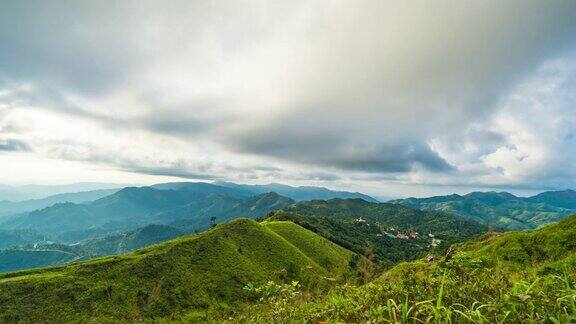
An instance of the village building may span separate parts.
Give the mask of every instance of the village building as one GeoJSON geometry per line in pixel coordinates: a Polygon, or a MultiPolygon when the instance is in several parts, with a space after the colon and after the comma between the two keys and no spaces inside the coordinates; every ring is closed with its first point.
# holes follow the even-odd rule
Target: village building
{"type": "Polygon", "coordinates": [[[433,238],[431,242],[431,247],[436,247],[442,242],[440,241],[442,240],[433,238]]]}
{"type": "Polygon", "coordinates": [[[356,222],[361,223],[366,223],[366,219],[365,221],[361,216],[359,218],[355,219],[356,222]]]}

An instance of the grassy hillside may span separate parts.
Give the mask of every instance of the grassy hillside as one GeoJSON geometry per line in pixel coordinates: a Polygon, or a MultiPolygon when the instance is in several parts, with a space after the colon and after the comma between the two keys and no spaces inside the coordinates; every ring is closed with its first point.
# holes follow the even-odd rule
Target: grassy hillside
{"type": "Polygon", "coordinates": [[[283,210],[270,214],[268,219],[292,221],[321,235],[340,245],[367,257],[386,267],[403,261],[416,259],[432,251],[446,248],[452,243],[464,240],[484,232],[487,228],[475,222],[445,213],[420,211],[394,204],[378,203],[371,203],[358,199],[335,199],[327,201],[313,201],[300,203],[283,210]],[[385,234],[396,235],[400,233],[408,233],[410,229],[419,233],[414,239],[398,239],[385,234]],[[432,238],[427,234],[433,234],[435,240],[439,240],[438,246],[432,247],[432,238]]]}
{"type": "Polygon", "coordinates": [[[572,208],[576,208],[576,193],[570,190],[565,191],[546,192],[530,198],[517,197],[507,192],[474,192],[463,196],[457,195],[441,196],[425,198],[412,198],[395,200],[390,202],[426,211],[440,211],[452,213],[505,230],[514,230],[533,229],[546,224],[556,222],[575,212],[572,208]]]}
{"type": "Polygon", "coordinates": [[[266,222],[262,224],[244,218],[215,227],[201,234],[180,238],[121,256],[109,257],[58,268],[30,271],[0,275],[0,322],[79,321],[114,319],[131,321],[156,318],[171,318],[202,321],[208,316],[220,316],[240,307],[252,297],[244,288],[248,285],[260,285],[272,280],[276,282],[289,282],[296,280],[300,282],[298,286],[309,291],[333,284],[332,278],[346,277],[349,271],[348,266],[354,254],[292,223],[280,222],[266,222]]]}
{"type": "Polygon", "coordinates": [[[486,322],[497,323],[507,322],[516,323],[539,322],[567,323],[576,321],[576,215],[557,224],[533,231],[487,235],[481,239],[456,245],[451,253],[432,262],[422,260],[399,264],[372,283],[360,287],[344,286],[317,300],[297,301],[289,298],[271,303],[263,303],[242,316],[244,320],[270,321],[301,320],[312,321],[327,320],[335,322],[486,322]]]}
{"type": "Polygon", "coordinates": [[[266,227],[282,237],[289,243],[294,246],[308,257],[316,264],[330,273],[335,274],[341,274],[347,272],[348,264],[351,258],[351,252],[308,230],[304,230],[299,226],[291,222],[283,221],[270,221],[263,223],[266,227]]]}

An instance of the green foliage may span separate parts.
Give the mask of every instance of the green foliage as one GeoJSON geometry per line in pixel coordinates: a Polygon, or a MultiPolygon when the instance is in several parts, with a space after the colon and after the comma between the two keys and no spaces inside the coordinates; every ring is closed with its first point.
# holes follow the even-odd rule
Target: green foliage
{"type": "Polygon", "coordinates": [[[281,313],[275,308],[258,306],[258,314],[247,312],[246,320],[273,321],[286,321],[291,320],[345,322],[392,322],[396,323],[433,322],[457,323],[462,322],[495,323],[509,322],[514,323],[537,322],[570,323],[576,321],[576,239],[576,215],[557,224],[531,232],[518,232],[487,236],[482,239],[455,245],[453,254],[434,262],[416,261],[400,264],[385,273],[376,281],[360,287],[344,285],[332,291],[325,297],[310,300],[306,303],[293,303],[284,307],[281,313]]]}
{"type": "Polygon", "coordinates": [[[299,281],[293,281],[289,284],[278,284],[273,281],[269,281],[262,285],[255,285],[250,283],[243,288],[249,295],[252,299],[260,301],[269,301],[272,299],[294,299],[300,292],[296,289],[299,288],[299,281]]]}
{"type": "Polygon", "coordinates": [[[278,211],[269,215],[269,219],[288,220],[296,223],[319,234],[344,247],[377,262],[383,268],[388,267],[402,261],[411,260],[421,257],[430,252],[439,252],[451,244],[470,238],[487,230],[485,226],[450,214],[435,212],[425,212],[394,204],[376,203],[371,203],[358,199],[335,199],[328,201],[313,201],[296,204],[282,211],[278,211]],[[406,232],[412,229],[420,233],[416,239],[400,240],[382,235],[382,230],[388,231],[391,227],[395,228],[394,235],[397,231],[406,232]],[[437,249],[432,248],[429,233],[433,233],[436,239],[440,239],[442,243],[437,249]],[[356,222],[359,217],[367,222],[356,222]]]}
{"type": "Polygon", "coordinates": [[[248,219],[240,219],[229,223],[219,225],[201,234],[184,237],[120,256],[108,257],[58,268],[26,271],[0,275],[0,322],[26,322],[101,321],[110,320],[139,321],[145,319],[160,319],[204,320],[214,316],[225,316],[241,308],[254,297],[243,288],[250,284],[258,286],[272,281],[282,286],[297,281],[302,288],[310,292],[322,291],[337,283],[331,278],[346,278],[352,253],[292,223],[275,222],[260,224],[248,219]]]}

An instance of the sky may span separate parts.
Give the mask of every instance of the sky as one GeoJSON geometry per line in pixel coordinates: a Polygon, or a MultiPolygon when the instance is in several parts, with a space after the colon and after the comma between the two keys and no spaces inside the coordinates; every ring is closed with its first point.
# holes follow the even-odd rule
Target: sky
{"type": "Polygon", "coordinates": [[[149,184],[166,181],[225,181],[311,185],[364,192],[381,197],[421,196],[478,190],[506,190],[520,194],[576,187],[576,0],[394,1],[299,1],[193,1],[116,1],[0,0],[0,184],[51,184],[90,181],[149,184]]]}

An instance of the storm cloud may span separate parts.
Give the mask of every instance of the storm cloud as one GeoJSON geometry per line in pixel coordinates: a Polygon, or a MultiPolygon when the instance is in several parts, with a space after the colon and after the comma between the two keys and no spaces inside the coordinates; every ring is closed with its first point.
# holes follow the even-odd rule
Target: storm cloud
{"type": "Polygon", "coordinates": [[[355,179],[387,184],[535,187],[563,187],[576,185],[573,181],[567,181],[575,167],[566,146],[573,144],[576,131],[574,108],[576,45],[576,2],[568,0],[440,1],[254,1],[59,1],[4,1],[0,6],[0,125],[19,125],[19,131],[2,130],[6,138],[24,138],[20,152],[34,146],[35,157],[80,161],[132,173],[179,178],[270,181],[329,181],[347,185],[355,179]],[[544,134],[533,133],[536,126],[548,131],[544,134]],[[565,131],[559,132],[553,125],[561,125],[565,131]],[[555,163],[548,171],[542,165],[555,163]]]}

